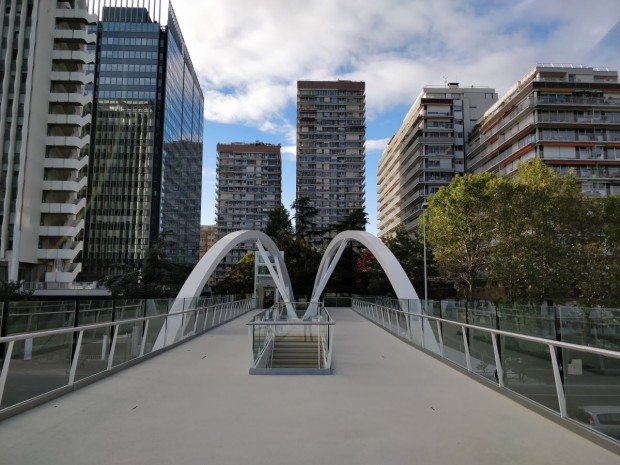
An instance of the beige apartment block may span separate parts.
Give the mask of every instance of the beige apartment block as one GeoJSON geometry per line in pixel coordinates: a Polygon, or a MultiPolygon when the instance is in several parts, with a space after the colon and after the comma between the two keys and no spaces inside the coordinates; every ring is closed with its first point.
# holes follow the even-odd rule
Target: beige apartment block
{"type": "Polygon", "coordinates": [[[454,176],[462,175],[465,170],[465,139],[485,111],[498,99],[494,89],[487,87],[460,87],[458,83],[450,83],[443,87],[432,86],[424,87],[405,117],[400,128],[388,143],[379,161],[378,174],[378,237],[389,237],[401,223],[410,233],[415,230],[427,199],[441,187],[449,184],[454,176]]]}
{"type": "Polygon", "coordinates": [[[538,64],[485,113],[468,142],[467,170],[474,173],[492,172],[498,175],[511,175],[517,172],[519,163],[537,157],[561,173],[574,172],[581,185],[582,191],[592,196],[620,195],[620,84],[617,71],[572,64],[538,64]]]}

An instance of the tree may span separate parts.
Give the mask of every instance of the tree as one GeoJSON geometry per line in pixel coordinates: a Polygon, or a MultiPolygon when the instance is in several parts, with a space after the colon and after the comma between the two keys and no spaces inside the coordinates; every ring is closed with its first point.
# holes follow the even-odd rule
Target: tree
{"type": "Polygon", "coordinates": [[[490,272],[490,277],[505,290],[506,296],[513,301],[539,305],[544,299],[563,300],[570,296],[576,277],[575,266],[582,234],[585,199],[581,193],[578,183],[573,175],[563,176],[537,159],[519,165],[517,178],[502,179],[498,186],[495,234],[490,272]]]}
{"type": "Polygon", "coordinates": [[[348,215],[333,226],[332,230],[338,233],[349,230],[358,230],[365,231],[365,226],[368,222],[368,216],[366,212],[362,209],[353,209],[348,215]]]}
{"type": "Polygon", "coordinates": [[[114,298],[140,299],[157,298],[172,298],[177,296],[179,291],[190,273],[192,268],[186,265],[176,263],[168,259],[166,253],[168,242],[166,234],[160,234],[152,243],[146,254],[142,268],[135,269],[123,264],[117,265],[122,273],[106,276],[103,281],[106,286],[111,292],[114,298]]]}
{"type": "Polygon", "coordinates": [[[215,286],[215,293],[223,295],[244,294],[250,294],[254,292],[254,280],[255,252],[248,252],[234,265],[227,270],[228,274],[222,281],[215,286]]]}
{"type": "Polygon", "coordinates": [[[12,301],[24,300],[28,300],[32,298],[32,291],[27,291],[22,289],[23,281],[0,281],[0,302],[6,303],[12,301]]]}
{"type": "Polygon", "coordinates": [[[288,210],[282,205],[280,205],[269,211],[268,222],[263,232],[272,238],[279,248],[283,247],[284,243],[292,238],[294,234],[288,210]]]}
{"type": "MultiPolygon", "coordinates": [[[[424,286],[424,246],[417,234],[410,235],[402,223],[396,229],[393,235],[386,239],[386,245],[398,260],[416,290],[422,297],[424,286]]],[[[429,279],[435,276],[435,269],[433,263],[430,247],[427,247],[427,272],[429,279]]]]}
{"type": "Polygon", "coordinates": [[[323,231],[317,230],[317,224],[313,221],[319,210],[313,206],[309,197],[298,197],[290,207],[295,210],[295,234],[297,239],[305,238],[311,241],[314,237],[322,235],[323,231]]]}
{"type": "Polygon", "coordinates": [[[496,200],[496,179],[490,172],[453,178],[451,184],[442,188],[429,199],[429,206],[419,223],[419,227],[423,228],[423,221],[426,221],[427,242],[432,246],[438,273],[442,279],[453,284],[464,291],[467,298],[471,298],[474,286],[486,276],[489,262],[494,230],[494,222],[493,211],[496,200]]]}

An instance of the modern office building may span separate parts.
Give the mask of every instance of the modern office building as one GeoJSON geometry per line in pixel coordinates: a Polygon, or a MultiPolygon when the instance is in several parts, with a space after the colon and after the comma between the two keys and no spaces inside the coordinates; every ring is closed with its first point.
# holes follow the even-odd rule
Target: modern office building
{"type": "Polygon", "coordinates": [[[89,14],[87,0],[14,0],[0,3],[4,16],[0,26],[1,47],[0,54],[0,140],[2,144],[0,182],[0,280],[24,280],[35,287],[67,287],[81,270],[80,260],[83,249],[83,241],[92,96],[88,95],[86,86],[94,77],[88,73],[87,65],[94,62],[95,56],[86,45],[95,43],[96,36],[88,32],[88,24],[96,22],[96,16],[89,14]]]}
{"type": "Polygon", "coordinates": [[[451,83],[443,87],[428,86],[424,88],[405,117],[402,125],[387,145],[379,161],[378,174],[378,237],[389,237],[401,223],[409,231],[414,231],[426,200],[442,186],[448,185],[453,177],[465,173],[465,141],[468,134],[485,112],[497,99],[495,89],[487,87],[460,87],[458,83],[451,83]]]}
{"type": "Polygon", "coordinates": [[[163,233],[168,241],[167,256],[175,263],[194,265],[199,257],[203,108],[203,95],[172,7],[168,8],[168,26],[159,23],[160,1],[150,2],[144,7],[114,6],[117,2],[103,0],[98,27],[97,61],[95,70],[93,136],[88,194],[89,207],[87,219],[84,280],[98,279],[112,272],[121,264],[139,268],[149,247],[163,233]]]}
{"type": "Polygon", "coordinates": [[[217,242],[217,229],[216,225],[201,225],[200,232],[200,258],[217,242]]]}
{"type": "MultiPolygon", "coordinates": [[[[217,235],[218,240],[232,232],[240,230],[262,230],[266,227],[270,211],[281,204],[281,146],[265,143],[246,143],[217,144],[217,153],[216,177],[217,181],[216,203],[217,235]]],[[[249,249],[252,245],[242,245],[230,252],[216,272],[216,278],[220,279],[225,276],[225,270],[237,262],[249,249]]]]}
{"type": "MultiPolygon", "coordinates": [[[[296,198],[307,197],[318,212],[313,221],[318,229],[327,230],[344,218],[354,209],[364,209],[365,166],[365,83],[348,81],[297,81],[297,170],[296,198]]],[[[333,237],[334,233],[327,233],[325,237],[333,237]]]]}
{"type": "Polygon", "coordinates": [[[501,175],[511,175],[517,171],[519,162],[534,158],[538,158],[563,173],[573,170],[581,184],[582,190],[591,196],[620,195],[620,84],[617,71],[611,71],[606,68],[594,68],[581,65],[539,64],[532,70],[487,111],[468,141],[467,170],[474,173],[489,171],[501,175]]]}

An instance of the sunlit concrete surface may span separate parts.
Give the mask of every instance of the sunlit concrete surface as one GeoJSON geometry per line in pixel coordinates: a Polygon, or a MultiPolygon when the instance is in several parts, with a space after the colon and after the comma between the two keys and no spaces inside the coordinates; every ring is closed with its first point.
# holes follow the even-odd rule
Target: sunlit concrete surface
{"type": "Polygon", "coordinates": [[[334,309],[331,314],[336,321],[334,376],[250,376],[247,329],[250,313],[168,352],[49,403],[0,423],[0,465],[105,464],[314,464],[438,464],[481,465],[518,464],[607,465],[619,463],[618,456],[539,415],[401,341],[347,309],[334,309]]]}

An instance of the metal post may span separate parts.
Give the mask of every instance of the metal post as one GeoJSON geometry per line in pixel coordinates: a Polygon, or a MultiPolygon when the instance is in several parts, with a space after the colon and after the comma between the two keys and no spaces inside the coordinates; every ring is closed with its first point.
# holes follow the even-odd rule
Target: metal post
{"type": "Polygon", "coordinates": [[[558,358],[556,353],[556,349],[552,344],[548,345],[551,357],[553,370],[560,413],[562,419],[567,417],[566,405],[566,401],[561,373],[559,367],[558,358]]]}
{"type": "Polygon", "coordinates": [[[426,235],[426,216],[425,212],[428,207],[427,202],[423,202],[422,207],[423,211],[422,215],[423,217],[423,254],[424,276],[424,313],[427,314],[428,304],[428,295],[427,272],[427,258],[426,235]]]}

